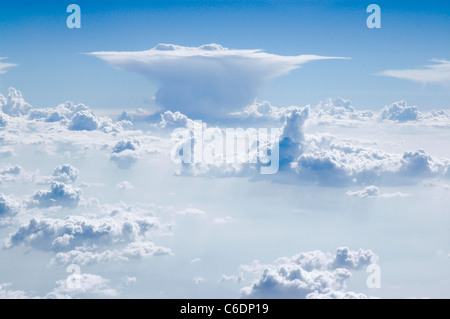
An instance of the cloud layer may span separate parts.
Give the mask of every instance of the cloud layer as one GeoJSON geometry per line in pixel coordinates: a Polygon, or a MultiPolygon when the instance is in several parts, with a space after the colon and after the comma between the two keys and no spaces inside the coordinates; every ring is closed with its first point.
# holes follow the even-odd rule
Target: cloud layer
{"type": "Polygon", "coordinates": [[[28,246],[42,251],[53,252],[55,256],[51,263],[67,265],[73,263],[81,265],[115,261],[125,261],[153,256],[173,254],[170,249],[154,245],[151,241],[150,235],[164,230],[166,226],[162,225],[156,217],[128,212],[119,206],[109,214],[97,217],[69,216],[63,219],[47,218],[39,219],[33,218],[19,228],[16,232],[12,233],[6,243],[6,247],[11,248],[22,245],[28,246]]]}
{"type": "Polygon", "coordinates": [[[361,249],[353,251],[346,247],[338,248],[334,256],[330,254],[319,251],[313,251],[299,254],[292,257],[284,257],[277,260],[274,264],[266,265],[262,265],[258,263],[241,267],[242,271],[250,273],[258,274],[260,277],[249,286],[245,287],[241,290],[242,296],[246,298],[293,298],[297,299],[338,298],[367,298],[367,296],[359,293],[346,291],[346,281],[351,275],[351,270],[357,270],[362,269],[370,264],[377,262],[378,258],[371,250],[365,250],[361,249]]]}

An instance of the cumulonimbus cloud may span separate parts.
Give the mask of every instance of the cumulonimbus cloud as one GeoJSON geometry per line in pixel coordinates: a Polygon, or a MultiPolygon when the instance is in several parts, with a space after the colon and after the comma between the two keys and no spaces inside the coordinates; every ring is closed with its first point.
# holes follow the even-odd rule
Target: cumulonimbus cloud
{"type": "Polygon", "coordinates": [[[240,109],[253,101],[259,88],[271,78],[285,74],[297,68],[310,61],[328,59],[342,59],[344,58],[312,55],[284,56],[266,53],[261,50],[237,50],[225,48],[218,44],[210,44],[197,47],[186,47],[170,44],[159,44],[155,47],[147,51],[124,52],[105,51],[89,53],[120,69],[140,73],[144,75],[151,80],[157,82],[160,86],[155,96],[156,102],[165,108],[178,110],[192,117],[199,116],[204,119],[206,115],[212,117],[229,113],[240,109]]]}
{"type": "Polygon", "coordinates": [[[426,84],[427,83],[450,84],[450,61],[446,60],[433,59],[430,61],[435,64],[427,65],[423,68],[396,70],[387,70],[377,73],[376,75],[386,76],[409,80],[426,84]]]}

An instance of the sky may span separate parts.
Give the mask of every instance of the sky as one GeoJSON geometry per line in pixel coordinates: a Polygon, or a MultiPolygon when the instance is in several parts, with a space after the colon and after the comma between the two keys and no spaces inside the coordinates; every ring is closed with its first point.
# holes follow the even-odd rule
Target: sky
{"type": "Polygon", "coordinates": [[[449,43],[449,6],[440,1],[386,1],[378,3],[382,9],[382,29],[369,29],[366,25],[368,3],[356,1],[288,1],[130,1],[125,5],[119,1],[78,1],[82,11],[82,29],[68,29],[65,24],[67,16],[66,9],[68,2],[42,1],[24,4],[20,1],[3,1],[5,7],[0,14],[2,24],[1,41],[0,56],[9,57],[8,61],[20,65],[17,69],[4,75],[0,83],[4,91],[9,86],[19,87],[26,91],[32,103],[41,107],[58,104],[66,100],[82,102],[100,109],[150,108],[158,83],[146,82],[137,74],[120,74],[84,53],[99,51],[137,51],[150,49],[160,43],[171,43],[186,46],[197,46],[214,42],[233,49],[261,49],[269,53],[285,55],[315,54],[319,55],[351,57],[352,61],[330,61],[310,65],[274,80],[258,92],[257,100],[268,100],[278,106],[317,104],[324,96],[350,98],[356,105],[369,109],[379,108],[401,99],[407,99],[411,103],[430,110],[448,106],[448,86],[433,84],[427,85],[374,75],[379,72],[392,69],[414,69],[429,64],[431,59],[448,59],[449,43]],[[45,83],[37,79],[45,72],[45,83]]]}
{"type": "Polygon", "coordinates": [[[66,27],[69,1],[1,1],[0,27],[0,298],[449,298],[450,238],[449,234],[450,164],[450,7],[441,1],[376,1],[381,10],[381,28],[369,29],[366,23],[368,1],[76,1],[81,9],[81,29],[66,27]],[[248,135],[230,136],[240,130],[248,135]]]}

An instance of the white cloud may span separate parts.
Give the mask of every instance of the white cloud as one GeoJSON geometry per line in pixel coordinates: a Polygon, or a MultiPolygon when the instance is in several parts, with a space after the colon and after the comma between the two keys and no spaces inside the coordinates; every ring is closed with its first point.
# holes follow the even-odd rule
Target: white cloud
{"type": "Polygon", "coordinates": [[[450,253],[445,253],[444,250],[441,249],[439,250],[435,253],[439,256],[447,257],[450,258],[450,253]]]}
{"type": "Polygon", "coordinates": [[[19,116],[27,114],[30,110],[31,109],[31,105],[26,102],[25,101],[23,97],[21,92],[11,87],[8,91],[8,95],[6,100],[2,106],[2,109],[4,113],[10,116],[19,116]]]}
{"type": "Polygon", "coordinates": [[[349,191],[348,190],[347,195],[351,196],[362,197],[362,198],[367,197],[375,197],[379,195],[379,188],[375,186],[371,185],[366,187],[362,190],[358,191],[349,191]]]}
{"type": "Polygon", "coordinates": [[[243,111],[234,112],[229,114],[236,118],[245,120],[251,123],[257,120],[268,120],[280,122],[284,122],[291,113],[296,110],[300,110],[301,108],[297,106],[281,107],[276,107],[272,105],[267,101],[259,102],[255,102],[245,107],[243,111]]]}
{"type": "Polygon", "coordinates": [[[122,111],[117,120],[120,121],[127,121],[131,123],[147,122],[151,122],[154,121],[158,114],[154,114],[147,111],[141,108],[138,109],[134,111],[122,111]]]}
{"type": "Polygon", "coordinates": [[[210,44],[197,47],[186,47],[170,44],[160,44],[150,50],[135,52],[95,52],[89,53],[120,69],[143,74],[148,78],[157,82],[161,86],[155,95],[157,103],[168,109],[175,109],[192,117],[205,116],[215,117],[235,111],[252,102],[259,88],[270,79],[287,73],[310,61],[325,59],[342,59],[335,57],[329,57],[313,55],[283,56],[265,53],[260,50],[234,50],[225,48],[217,44],[210,44]]]}
{"type": "Polygon", "coordinates": [[[4,57],[0,57],[0,74],[2,74],[6,73],[8,68],[18,66],[17,64],[4,62],[1,61],[7,59],[4,57]]]}
{"type": "Polygon", "coordinates": [[[193,278],[193,282],[196,284],[199,284],[205,281],[205,279],[199,276],[197,276],[193,278]]]}
{"type": "Polygon", "coordinates": [[[0,167],[0,184],[8,182],[13,182],[17,179],[22,175],[24,171],[22,167],[18,165],[5,165],[7,166],[0,167]]]}
{"type": "MultiPolygon", "coordinates": [[[[317,117],[311,116],[316,112],[309,107],[293,109],[290,114],[284,116],[285,120],[279,140],[279,149],[280,171],[288,172],[290,176],[297,176],[298,183],[316,183],[320,185],[332,186],[365,185],[375,184],[384,185],[399,185],[414,184],[422,180],[450,176],[450,160],[446,158],[436,158],[420,149],[402,154],[390,153],[378,148],[373,143],[368,147],[349,139],[343,139],[327,134],[307,134],[306,128],[310,127],[317,117]],[[310,122],[310,116],[314,117],[310,122]]],[[[243,176],[265,178],[258,174],[258,164],[246,163],[229,164],[221,162],[218,157],[217,162],[185,164],[181,165],[180,175],[225,177],[234,176],[243,176]]],[[[349,101],[337,98],[329,109],[335,108],[349,110],[353,109],[349,101]]],[[[365,117],[365,121],[370,120],[374,123],[379,123],[377,117],[373,115],[365,117]]],[[[282,177],[269,177],[279,181],[283,181],[282,177]]]]}
{"type": "Polygon", "coordinates": [[[368,197],[389,198],[404,197],[408,197],[412,195],[410,194],[400,192],[390,193],[381,193],[379,188],[373,185],[370,185],[361,190],[357,191],[352,191],[348,190],[346,194],[349,196],[365,198],[368,197]]]}
{"type": "Polygon", "coordinates": [[[287,123],[291,126],[285,126],[283,134],[286,143],[280,140],[280,160],[287,160],[289,165],[279,165],[294,170],[302,180],[315,181],[322,185],[328,185],[341,186],[354,183],[359,184],[370,184],[376,182],[383,184],[399,184],[414,183],[422,179],[437,177],[444,177],[449,169],[450,163],[447,159],[440,159],[434,158],[422,150],[411,152],[405,152],[401,155],[388,153],[380,149],[357,146],[350,142],[341,140],[328,135],[321,135],[310,136],[300,134],[304,130],[304,121],[287,123]],[[303,142],[300,142],[302,136],[306,136],[303,142]]]}
{"type": "Polygon", "coordinates": [[[306,296],[307,299],[368,299],[369,297],[364,294],[350,291],[344,291],[346,292],[339,291],[335,291],[331,289],[324,289],[324,291],[320,293],[316,291],[315,291],[311,293],[306,296]]]}
{"type": "Polygon", "coordinates": [[[0,218],[1,218],[8,216],[16,215],[19,209],[19,203],[10,197],[5,195],[2,193],[0,193],[0,218]]]}
{"type": "Polygon", "coordinates": [[[56,167],[53,173],[53,177],[55,181],[59,181],[65,183],[71,183],[75,182],[78,176],[79,171],[76,168],[69,164],[64,164],[56,167]]]}
{"type": "Polygon", "coordinates": [[[140,145],[139,141],[135,140],[131,141],[132,140],[125,141],[123,140],[118,142],[112,151],[112,154],[110,158],[111,161],[115,162],[120,169],[129,169],[135,164],[139,157],[139,153],[140,145]]]}
{"type": "Polygon", "coordinates": [[[405,79],[417,82],[424,83],[429,83],[450,84],[450,61],[446,60],[432,59],[430,60],[435,64],[427,65],[423,68],[412,69],[394,70],[388,70],[377,73],[377,75],[386,76],[402,79],[405,79]]]}
{"type": "Polygon", "coordinates": [[[149,235],[161,232],[165,232],[168,226],[161,224],[156,217],[145,215],[135,208],[133,213],[123,208],[117,207],[110,213],[105,215],[99,211],[96,216],[69,216],[63,219],[47,218],[33,218],[19,228],[16,232],[12,233],[6,243],[6,247],[11,248],[22,245],[29,246],[42,251],[49,251],[55,253],[55,257],[51,260],[51,264],[70,264],[75,263],[81,265],[113,261],[127,261],[131,259],[147,258],[152,256],[171,255],[171,249],[154,245],[149,235]]]}
{"type": "Polygon", "coordinates": [[[113,261],[118,262],[127,262],[133,259],[143,259],[155,256],[173,255],[171,249],[164,247],[154,245],[151,241],[135,241],[120,249],[109,249],[102,251],[98,251],[93,247],[84,248],[82,247],[77,247],[73,250],[66,252],[58,252],[55,257],[51,261],[51,265],[67,265],[72,263],[83,266],[87,265],[111,262],[113,261]]]}
{"type": "Polygon", "coordinates": [[[226,217],[217,217],[213,219],[213,222],[216,224],[224,224],[228,223],[233,222],[233,221],[232,217],[228,216],[224,216],[226,217]]]}
{"type": "Polygon", "coordinates": [[[379,197],[382,198],[391,198],[404,197],[408,197],[412,196],[411,194],[400,192],[395,192],[393,193],[388,193],[380,194],[379,197]]]}
{"type": "Polygon", "coordinates": [[[342,247],[337,249],[335,257],[333,262],[331,265],[332,268],[341,268],[354,269],[358,270],[373,263],[377,263],[378,257],[370,250],[358,249],[357,251],[353,251],[346,247],[342,247]]]}
{"type": "Polygon", "coordinates": [[[126,181],[119,182],[121,183],[116,184],[116,187],[121,190],[127,190],[134,189],[134,186],[129,182],[125,180],[126,181]]]}
{"type": "Polygon", "coordinates": [[[231,275],[222,275],[220,279],[219,278],[219,282],[232,282],[239,283],[243,280],[241,276],[231,275]]]}
{"type": "Polygon", "coordinates": [[[128,285],[132,285],[136,283],[137,282],[137,278],[133,276],[126,276],[125,279],[126,284],[128,285]]]}
{"type": "Polygon", "coordinates": [[[80,131],[84,130],[89,131],[96,130],[99,128],[100,124],[96,117],[93,113],[86,111],[82,111],[77,113],[76,113],[71,120],[69,126],[68,125],[69,130],[80,131]]]}
{"type": "Polygon", "coordinates": [[[381,119],[386,120],[390,120],[397,121],[401,122],[414,121],[418,120],[419,116],[419,112],[417,106],[408,106],[406,101],[402,101],[394,103],[389,106],[387,106],[382,110],[381,115],[381,119]]]}
{"type": "Polygon", "coordinates": [[[73,274],[69,275],[67,279],[56,281],[56,287],[53,291],[46,295],[46,299],[66,299],[76,297],[115,297],[118,295],[118,291],[110,286],[110,280],[94,274],[73,274]]]}
{"type": "Polygon", "coordinates": [[[361,298],[368,298],[364,294],[360,294],[346,291],[346,281],[351,275],[350,270],[357,270],[377,261],[377,256],[370,250],[364,250],[352,251],[345,247],[338,249],[335,256],[319,251],[313,251],[299,254],[292,257],[285,257],[278,259],[273,265],[261,265],[257,263],[253,265],[245,266],[240,267],[242,271],[249,272],[256,274],[260,277],[249,286],[242,288],[241,292],[243,297],[248,298],[346,298],[356,297],[361,298]]]}
{"type": "Polygon", "coordinates": [[[202,261],[202,259],[197,257],[198,258],[195,258],[191,260],[191,264],[197,263],[202,261]]]}
{"type": "MultiPolygon", "coordinates": [[[[360,110],[355,107],[350,100],[339,98],[329,98],[320,102],[314,106],[310,106],[310,113],[308,119],[309,126],[320,125],[346,127],[358,127],[370,125],[379,125],[380,123],[393,124],[389,122],[404,123],[410,125],[445,127],[450,127],[450,111],[445,109],[441,110],[434,110],[427,112],[421,112],[417,106],[410,106],[403,100],[395,102],[377,111],[371,110],[360,110]]],[[[240,124],[247,125],[251,124],[262,125],[272,125],[285,122],[292,112],[300,111],[305,108],[299,106],[279,107],[274,106],[265,100],[264,102],[255,102],[247,107],[242,111],[232,113],[231,116],[236,120],[241,120],[240,124]]],[[[379,129],[384,129],[387,127],[382,127],[379,129]]]]}
{"type": "Polygon", "coordinates": [[[46,191],[37,191],[33,196],[29,204],[32,207],[36,206],[42,208],[57,206],[68,207],[76,207],[80,201],[82,192],[81,189],[73,187],[72,185],[68,185],[61,182],[53,181],[50,186],[50,190],[46,191]]]}
{"type": "Polygon", "coordinates": [[[205,218],[207,215],[207,213],[199,209],[190,207],[179,211],[176,211],[177,214],[185,216],[191,216],[205,218]]]}
{"type": "Polygon", "coordinates": [[[161,120],[158,124],[163,128],[169,129],[173,129],[179,127],[188,127],[194,125],[192,120],[188,118],[185,114],[183,114],[178,111],[175,112],[167,111],[161,114],[161,120]]]}
{"type": "Polygon", "coordinates": [[[30,297],[26,292],[18,290],[12,290],[10,289],[11,283],[3,283],[5,284],[0,284],[0,299],[29,299],[30,297]]]}
{"type": "Polygon", "coordinates": [[[77,104],[70,101],[60,104],[55,107],[36,109],[32,108],[28,113],[28,120],[40,121],[49,124],[46,126],[51,126],[50,123],[58,123],[65,126],[69,131],[93,131],[98,130],[106,133],[122,131],[124,128],[128,128],[133,125],[128,121],[119,121],[114,124],[110,118],[97,116],[89,107],[81,103],[77,104]]]}

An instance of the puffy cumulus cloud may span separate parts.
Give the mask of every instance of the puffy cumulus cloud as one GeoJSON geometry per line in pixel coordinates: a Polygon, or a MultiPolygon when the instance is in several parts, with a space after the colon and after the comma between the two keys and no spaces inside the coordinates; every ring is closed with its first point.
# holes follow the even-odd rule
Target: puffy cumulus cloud
{"type": "Polygon", "coordinates": [[[50,190],[46,191],[38,191],[33,195],[31,200],[28,204],[32,207],[37,207],[44,208],[56,206],[69,207],[76,207],[80,201],[82,192],[81,189],[62,183],[63,182],[53,181],[50,186],[50,190]]]}
{"type": "Polygon", "coordinates": [[[27,114],[31,110],[31,105],[26,102],[23,97],[21,92],[13,88],[9,88],[8,93],[6,100],[3,98],[2,109],[4,113],[10,116],[21,116],[27,114]]]}
{"type": "Polygon", "coordinates": [[[413,152],[405,152],[401,160],[401,166],[399,170],[401,173],[407,176],[424,176],[443,175],[448,168],[445,164],[441,164],[435,160],[428,154],[423,150],[418,150],[413,152]]]}
{"type": "Polygon", "coordinates": [[[3,283],[5,284],[0,284],[0,299],[27,299],[31,298],[26,292],[19,290],[12,290],[10,289],[11,285],[11,283],[3,283]]]}
{"type": "Polygon", "coordinates": [[[18,165],[10,166],[12,165],[8,165],[6,166],[0,167],[0,184],[1,184],[5,182],[13,182],[24,172],[22,167],[18,165]]]}
{"type": "Polygon", "coordinates": [[[377,75],[393,77],[396,78],[409,80],[425,84],[430,83],[446,84],[450,83],[450,61],[446,60],[432,59],[433,64],[428,65],[423,68],[410,69],[396,70],[387,70],[377,73],[377,75]]]}
{"type": "Polygon", "coordinates": [[[134,185],[133,185],[129,182],[125,180],[126,181],[119,182],[121,183],[116,184],[116,187],[121,190],[127,190],[134,189],[134,185]]]}
{"type": "Polygon", "coordinates": [[[392,185],[413,184],[418,182],[423,179],[439,177],[444,177],[449,167],[448,161],[436,159],[422,151],[411,152],[407,152],[402,155],[386,153],[380,150],[358,147],[344,143],[335,143],[331,142],[328,149],[306,152],[300,155],[292,164],[294,171],[303,179],[317,182],[321,185],[343,186],[353,184],[368,184],[376,182],[386,185],[392,185]]]}
{"type": "Polygon", "coordinates": [[[117,120],[120,121],[127,121],[131,123],[148,122],[153,122],[158,118],[158,114],[152,113],[149,112],[141,108],[139,108],[134,111],[122,111],[122,113],[118,116],[117,120]]]}
{"type": "Polygon", "coordinates": [[[0,113],[0,128],[3,127],[5,127],[7,125],[7,121],[6,116],[5,116],[0,113]]]}
{"type": "Polygon", "coordinates": [[[66,252],[60,252],[56,254],[55,258],[52,259],[51,264],[62,265],[67,265],[73,263],[80,265],[86,265],[116,261],[126,262],[132,259],[142,259],[155,256],[173,255],[171,249],[164,247],[155,245],[149,241],[137,241],[128,244],[123,249],[110,249],[99,252],[79,247],[73,250],[66,252]]]}
{"type": "MultiPolygon", "coordinates": [[[[312,182],[322,185],[330,186],[369,185],[373,184],[390,185],[414,184],[424,179],[450,177],[450,160],[445,158],[435,158],[421,150],[400,154],[390,153],[372,146],[368,147],[363,145],[355,140],[343,139],[327,134],[307,134],[307,129],[315,122],[317,113],[314,109],[308,106],[303,108],[295,108],[284,116],[284,123],[280,127],[281,133],[271,137],[271,148],[277,140],[279,147],[279,171],[288,172],[291,177],[295,175],[300,183],[308,183],[312,182]]],[[[223,156],[220,152],[207,161],[193,161],[181,164],[181,170],[176,174],[185,175],[223,177],[236,176],[255,177],[260,174],[261,163],[257,160],[261,153],[251,151],[255,149],[249,148],[248,161],[229,163],[224,163],[223,156]]],[[[330,109],[335,108],[349,110],[354,110],[349,100],[338,99],[330,102],[333,106],[326,107],[330,109]]],[[[179,148],[188,149],[190,144],[192,155],[195,144],[201,145],[192,133],[196,129],[191,127],[191,133],[184,144],[179,143],[179,148]]],[[[222,128],[214,128],[222,137],[226,135],[222,128]]],[[[377,116],[367,116],[375,123],[379,123],[377,116]]],[[[203,132],[210,130],[204,123],[203,132]]],[[[278,181],[283,181],[282,177],[274,179],[278,181]]]]}
{"type": "Polygon", "coordinates": [[[91,112],[85,111],[81,111],[83,112],[76,113],[71,120],[69,127],[68,125],[69,130],[80,131],[84,130],[89,131],[95,130],[99,128],[100,124],[95,115],[91,112]]]}
{"type": "Polygon", "coordinates": [[[302,110],[295,110],[287,117],[280,136],[279,147],[280,154],[279,158],[280,162],[280,167],[282,168],[287,165],[288,165],[293,161],[303,152],[304,142],[305,142],[304,127],[305,123],[309,116],[310,112],[309,107],[306,107],[302,110]]]}
{"type": "Polygon", "coordinates": [[[61,182],[67,184],[75,182],[78,177],[79,170],[69,164],[63,164],[56,166],[51,176],[41,174],[39,170],[34,171],[26,170],[19,165],[9,165],[0,167],[0,184],[5,183],[15,183],[19,181],[27,184],[46,185],[56,181],[57,182],[61,182]]]}
{"type": "Polygon", "coordinates": [[[115,162],[118,168],[123,169],[128,169],[132,167],[137,161],[139,157],[140,146],[140,142],[137,140],[122,140],[117,143],[113,149],[110,158],[111,161],[115,162]]]}
{"type": "Polygon", "coordinates": [[[335,57],[329,57],[313,55],[283,56],[265,53],[260,50],[234,50],[225,48],[217,44],[210,44],[197,47],[186,47],[170,44],[160,44],[149,50],[136,52],[95,52],[89,53],[120,69],[143,74],[148,78],[159,83],[160,87],[155,96],[156,102],[168,109],[175,109],[192,117],[204,116],[214,117],[238,110],[251,102],[256,95],[258,88],[270,79],[287,73],[310,61],[326,59],[342,59],[335,57]]]}
{"type": "Polygon", "coordinates": [[[97,216],[69,216],[63,219],[47,218],[38,219],[33,218],[10,235],[4,246],[8,248],[24,245],[43,251],[49,251],[55,254],[50,264],[72,264],[85,265],[104,262],[117,261],[127,261],[131,259],[147,258],[151,256],[172,255],[171,249],[155,245],[151,240],[151,234],[167,231],[168,226],[160,223],[158,217],[143,215],[137,209],[134,214],[121,208],[116,208],[109,214],[97,216]]]}
{"type": "Polygon", "coordinates": [[[116,297],[119,292],[115,289],[111,287],[111,283],[109,279],[106,279],[98,275],[80,273],[82,274],[74,274],[69,275],[67,279],[57,281],[55,289],[45,296],[46,299],[65,299],[83,297],[116,297]]]}
{"type": "Polygon", "coordinates": [[[75,182],[78,176],[79,171],[76,168],[69,164],[62,164],[64,165],[60,165],[54,169],[53,176],[54,180],[66,183],[75,182]]]}
{"type": "Polygon", "coordinates": [[[375,186],[371,185],[366,187],[362,190],[358,191],[349,191],[348,190],[347,195],[352,196],[365,198],[363,197],[377,197],[375,196],[379,195],[379,188],[375,186]]]}
{"type": "Polygon", "coordinates": [[[323,101],[311,108],[311,113],[310,120],[314,123],[321,125],[327,125],[334,124],[332,125],[351,126],[356,125],[362,122],[374,121],[377,115],[376,112],[369,110],[359,110],[354,107],[351,101],[340,97],[335,98],[329,98],[323,101]]]}
{"type": "Polygon", "coordinates": [[[391,154],[378,149],[358,146],[348,141],[343,141],[331,136],[310,136],[299,133],[304,130],[305,119],[300,121],[287,121],[282,134],[283,139],[288,138],[299,141],[299,137],[305,137],[303,142],[287,143],[280,142],[280,159],[290,162],[286,167],[293,170],[302,180],[314,181],[322,185],[344,186],[351,184],[371,184],[375,182],[386,184],[399,184],[414,183],[421,179],[440,177],[444,177],[449,169],[449,160],[433,158],[422,150],[400,154],[391,154]]]}
{"type": "Polygon", "coordinates": [[[347,246],[338,248],[334,257],[334,261],[330,266],[333,268],[340,268],[355,269],[357,270],[367,266],[370,264],[377,262],[378,258],[371,250],[358,249],[357,251],[351,251],[347,246]]]}
{"type": "Polygon", "coordinates": [[[6,59],[5,57],[0,57],[0,74],[2,74],[6,73],[8,68],[17,66],[19,65],[12,63],[4,62],[2,61],[6,59]]]}
{"type": "MultiPolygon", "coordinates": [[[[351,101],[338,97],[333,99],[329,98],[320,102],[314,106],[308,106],[310,109],[308,120],[313,124],[326,125],[335,124],[333,125],[348,126],[355,125],[361,122],[374,121],[378,113],[368,110],[358,110],[353,106],[351,101]]],[[[230,115],[234,118],[241,119],[253,123],[255,122],[284,123],[291,114],[300,111],[305,108],[299,106],[279,107],[271,105],[268,101],[263,102],[256,102],[246,107],[243,111],[235,112],[230,115]]]]}
{"type": "MultiPolygon", "coordinates": [[[[446,127],[450,126],[450,110],[433,110],[429,112],[420,112],[418,106],[409,106],[406,101],[402,100],[391,104],[379,110],[361,110],[356,108],[350,100],[338,97],[336,98],[329,98],[320,102],[314,106],[310,106],[310,113],[308,119],[309,125],[329,125],[345,127],[356,127],[369,124],[376,125],[385,122],[389,125],[389,122],[404,123],[410,125],[420,125],[446,127]]],[[[247,107],[242,111],[231,113],[232,118],[244,120],[250,124],[259,123],[268,123],[272,125],[279,123],[284,123],[293,112],[302,110],[303,108],[299,106],[279,107],[274,106],[265,100],[264,102],[255,102],[247,107]]]]}
{"type": "Polygon", "coordinates": [[[127,128],[132,124],[127,121],[121,121],[114,123],[110,118],[104,117],[99,117],[87,106],[81,103],[77,104],[69,101],[52,108],[34,109],[30,112],[28,117],[30,120],[41,121],[48,123],[58,123],[67,127],[68,130],[75,131],[92,131],[99,130],[107,133],[120,131],[124,128],[127,128]]]}
{"type": "Polygon", "coordinates": [[[0,218],[15,215],[19,210],[20,204],[16,201],[10,197],[5,195],[2,193],[0,193],[0,218]]]}
{"type": "Polygon", "coordinates": [[[450,125],[450,110],[431,110],[433,111],[422,113],[424,112],[419,112],[419,118],[418,122],[423,125],[426,125],[438,127],[449,127],[450,125]]]}
{"type": "Polygon", "coordinates": [[[368,298],[363,294],[346,291],[346,281],[351,275],[351,270],[357,270],[377,261],[377,256],[370,250],[364,250],[352,251],[345,247],[338,249],[335,255],[318,251],[313,251],[299,254],[292,257],[284,257],[277,260],[274,264],[266,265],[257,264],[241,267],[241,271],[255,273],[259,278],[248,286],[241,289],[242,296],[246,298],[362,298],[368,298]]]}
{"type": "Polygon", "coordinates": [[[234,112],[229,115],[236,118],[244,119],[251,122],[258,120],[264,120],[280,122],[284,122],[291,113],[296,110],[300,110],[301,108],[297,106],[281,107],[276,107],[272,105],[267,101],[259,102],[255,102],[245,107],[243,111],[234,112]]]}
{"type": "Polygon", "coordinates": [[[183,114],[178,111],[174,112],[170,111],[167,111],[161,114],[161,121],[158,123],[161,128],[168,129],[172,129],[180,127],[191,127],[194,125],[194,121],[190,119],[184,114],[183,114]]]}
{"type": "Polygon", "coordinates": [[[245,287],[241,291],[244,298],[252,298],[289,299],[287,298],[303,299],[308,298],[313,293],[319,290],[338,290],[345,289],[345,281],[352,275],[347,269],[339,269],[332,271],[320,271],[314,270],[307,272],[297,265],[286,265],[288,266],[272,269],[266,269],[262,274],[260,279],[249,287],[245,287]]]}
{"type": "MultiPolygon", "coordinates": [[[[310,106],[310,113],[308,119],[309,125],[330,125],[344,127],[356,127],[369,124],[374,125],[378,125],[385,122],[389,125],[391,121],[400,124],[428,126],[446,127],[450,126],[450,110],[434,110],[427,112],[421,112],[417,106],[409,106],[405,100],[398,101],[384,107],[379,110],[361,110],[355,107],[351,101],[340,97],[335,98],[329,98],[320,102],[314,106],[310,106]]],[[[247,107],[242,111],[231,113],[232,118],[239,119],[244,123],[256,124],[266,124],[273,125],[279,123],[284,123],[293,112],[300,111],[305,108],[300,106],[278,107],[274,106],[265,100],[264,102],[255,102],[247,107]]]]}
{"type": "Polygon", "coordinates": [[[382,120],[390,120],[397,121],[401,122],[414,121],[418,120],[419,116],[419,112],[417,106],[408,106],[406,101],[402,100],[402,101],[397,102],[385,107],[382,111],[380,116],[382,120]]]}
{"type": "Polygon", "coordinates": [[[87,106],[81,103],[77,104],[71,102],[67,102],[60,104],[55,107],[43,108],[33,108],[30,104],[25,101],[21,92],[14,88],[9,88],[7,98],[0,94],[0,127],[7,127],[9,122],[15,128],[20,125],[20,121],[25,122],[25,127],[37,122],[41,122],[48,123],[47,127],[52,127],[51,123],[59,124],[72,131],[91,131],[98,130],[106,133],[117,132],[133,127],[130,121],[124,120],[113,122],[109,117],[99,117],[87,106]]]}

